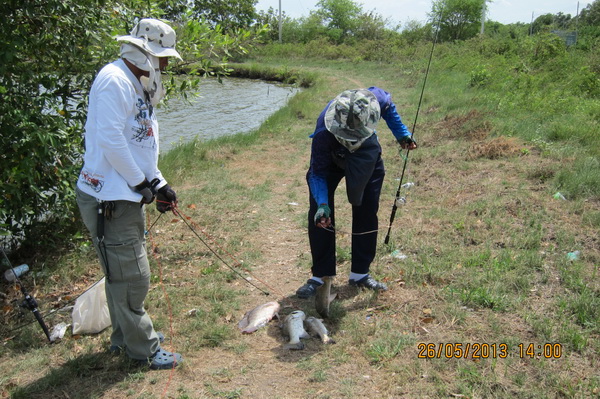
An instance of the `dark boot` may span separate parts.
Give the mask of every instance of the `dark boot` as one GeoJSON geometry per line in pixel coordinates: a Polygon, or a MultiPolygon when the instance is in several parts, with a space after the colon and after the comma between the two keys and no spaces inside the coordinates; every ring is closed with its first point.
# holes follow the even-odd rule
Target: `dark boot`
{"type": "Polygon", "coordinates": [[[321,286],[322,284],[313,279],[309,279],[306,284],[305,284],[296,291],[296,295],[300,298],[304,299],[309,298],[316,295],[317,289],[317,288],[321,286]]]}

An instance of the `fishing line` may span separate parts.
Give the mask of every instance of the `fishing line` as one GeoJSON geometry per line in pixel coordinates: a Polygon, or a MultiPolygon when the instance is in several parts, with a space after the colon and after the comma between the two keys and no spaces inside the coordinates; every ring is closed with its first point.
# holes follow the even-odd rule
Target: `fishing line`
{"type": "MultiPolygon", "coordinates": [[[[154,249],[157,247],[153,239],[153,236],[149,234],[150,231],[163,214],[161,211],[159,215],[153,224],[145,232],[148,237],[152,251],[153,257],[157,263],[159,272],[159,283],[166,301],[169,318],[169,332],[170,340],[172,348],[172,352],[176,352],[175,347],[173,343],[174,332],[173,331],[173,321],[172,308],[170,299],[163,282],[163,270],[162,263],[159,258],[156,251],[154,249]]],[[[165,397],[166,394],[171,382],[174,375],[174,371],[175,365],[170,370],[170,374],[164,390],[162,397],[165,397]]],[[[147,220],[149,223],[149,216],[147,213],[147,220]]]]}
{"type": "MultiPolygon", "coordinates": [[[[154,226],[158,221],[163,214],[164,213],[159,213],[159,215],[155,221],[151,224],[149,228],[146,229],[145,234],[148,235],[150,231],[151,231],[154,226]]],[[[156,202],[162,202],[160,201],[156,200],[158,201],[156,202]]]]}
{"type": "Polygon", "coordinates": [[[382,230],[383,229],[377,229],[369,231],[361,232],[357,233],[344,231],[342,230],[336,229],[333,225],[332,228],[321,228],[324,230],[332,233],[336,233],[336,232],[347,235],[357,236],[371,234],[376,233],[382,230]]]}
{"type": "MultiPolygon", "coordinates": [[[[422,87],[415,117],[411,131],[411,140],[413,137],[415,132],[420,109],[421,107],[425,88],[435,47],[437,41],[441,23],[442,13],[440,13],[435,35],[430,54],[422,87]]],[[[402,158],[404,159],[402,171],[391,214],[387,234],[384,241],[387,245],[389,242],[391,229],[398,206],[398,202],[400,199],[400,193],[402,186],[402,184],[407,166],[410,149],[407,149],[406,156],[402,158]]]]}
{"type": "MultiPolygon", "coordinates": [[[[199,240],[224,264],[232,271],[240,277],[249,284],[251,285],[267,296],[271,294],[270,293],[262,289],[253,283],[246,277],[233,267],[220,256],[198,233],[193,227],[185,218],[192,220],[183,214],[179,208],[177,207],[173,208],[174,213],[179,216],[186,225],[199,240]]],[[[215,243],[213,238],[213,243],[217,246],[231,258],[236,262],[236,266],[241,266],[242,264],[229,253],[222,248],[222,247],[215,243]]],[[[249,272],[247,272],[250,276],[260,282],[267,287],[273,291],[278,291],[265,282],[253,275],[249,272]]],[[[207,235],[204,231],[202,232],[207,235]]]]}

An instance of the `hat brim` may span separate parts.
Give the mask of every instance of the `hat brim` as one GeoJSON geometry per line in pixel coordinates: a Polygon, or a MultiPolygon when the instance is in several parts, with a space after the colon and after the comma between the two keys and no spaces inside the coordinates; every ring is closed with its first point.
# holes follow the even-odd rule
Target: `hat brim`
{"type": "Polygon", "coordinates": [[[155,43],[146,41],[146,40],[132,36],[128,35],[126,36],[120,36],[116,38],[117,41],[129,43],[136,46],[142,50],[154,56],[159,57],[174,57],[182,61],[181,55],[173,48],[163,47],[155,43]]]}

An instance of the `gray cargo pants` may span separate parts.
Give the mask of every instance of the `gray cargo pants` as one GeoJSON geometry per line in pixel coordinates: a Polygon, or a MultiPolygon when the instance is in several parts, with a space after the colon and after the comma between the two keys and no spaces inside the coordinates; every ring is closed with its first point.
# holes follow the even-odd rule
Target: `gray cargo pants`
{"type": "Polygon", "coordinates": [[[145,235],[145,212],[139,203],[127,201],[114,201],[115,205],[111,220],[104,220],[104,245],[99,245],[97,229],[98,221],[98,201],[94,197],[76,189],[77,201],[84,223],[89,230],[103,270],[107,276],[106,293],[113,331],[111,337],[111,345],[123,347],[130,359],[145,360],[159,349],[160,343],[150,318],[144,308],[144,301],[149,290],[150,280],[150,270],[146,252],[145,235]]]}

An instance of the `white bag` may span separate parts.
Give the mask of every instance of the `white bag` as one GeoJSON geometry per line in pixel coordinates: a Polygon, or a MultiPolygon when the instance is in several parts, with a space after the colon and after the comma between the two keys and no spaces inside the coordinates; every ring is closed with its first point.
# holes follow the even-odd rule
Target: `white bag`
{"type": "Polygon", "coordinates": [[[105,288],[105,278],[103,278],[83,294],[77,298],[72,312],[73,328],[73,334],[94,334],[102,331],[111,325],[110,315],[107,303],[105,288]]]}

